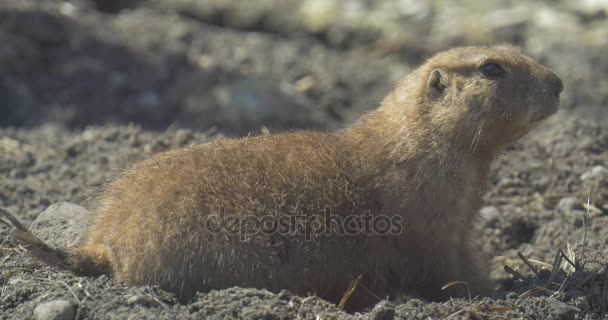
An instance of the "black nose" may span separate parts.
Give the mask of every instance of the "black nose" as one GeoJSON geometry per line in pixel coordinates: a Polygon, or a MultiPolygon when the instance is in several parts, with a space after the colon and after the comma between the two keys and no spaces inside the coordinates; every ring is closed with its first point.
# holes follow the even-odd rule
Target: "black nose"
{"type": "Polygon", "coordinates": [[[556,96],[559,96],[560,94],[563,90],[564,89],[562,80],[556,75],[552,73],[551,73],[549,77],[549,81],[551,84],[553,89],[556,96]]]}

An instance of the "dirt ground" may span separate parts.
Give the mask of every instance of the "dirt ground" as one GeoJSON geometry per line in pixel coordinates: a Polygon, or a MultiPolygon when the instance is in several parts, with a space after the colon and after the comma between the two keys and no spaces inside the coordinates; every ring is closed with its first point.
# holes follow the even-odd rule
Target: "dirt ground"
{"type": "Polygon", "coordinates": [[[455,45],[511,42],[554,70],[564,79],[565,89],[560,112],[502,154],[495,164],[475,229],[479,243],[492,263],[492,275],[498,286],[493,296],[434,303],[412,299],[380,303],[364,313],[350,314],[321,299],[247,288],[233,288],[200,294],[188,304],[179,304],[175,296],[154,287],[126,287],[107,278],[78,277],[40,264],[11,239],[9,230],[0,223],[0,319],[45,318],[39,313],[44,302],[66,300],[76,319],[184,319],[189,318],[242,319],[436,319],[440,318],[489,319],[608,319],[608,55],[608,6],[592,1],[523,2],[519,1],[458,1],[274,0],[245,2],[236,0],[104,1],[2,0],[0,8],[0,205],[28,224],[53,203],[64,201],[89,206],[103,185],[127,165],[156,152],[219,138],[298,128],[336,130],[374,107],[394,83],[432,53],[455,45]]]}

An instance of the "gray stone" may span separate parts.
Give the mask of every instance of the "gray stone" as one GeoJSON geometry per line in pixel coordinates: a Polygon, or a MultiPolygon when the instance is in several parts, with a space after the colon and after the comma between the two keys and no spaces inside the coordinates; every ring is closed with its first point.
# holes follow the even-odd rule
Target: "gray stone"
{"type": "Polygon", "coordinates": [[[548,311],[547,318],[557,319],[562,320],[571,320],[576,319],[576,315],[580,313],[580,310],[575,307],[563,302],[553,299],[555,300],[547,300],[548,303],[550,303],[550,307],[548,311]]]}
{"type": "Polygon", "coordinates": [[[228,84],[214,88],[213,94],[219,106],[219,118],[229,131],[235,131],[241,134],[246,134],[259,131],[262,126],[266,126],[272,129],[314,127],[318,125],[318,121],[314,117],[314,112],[307,109],[296,101],[295,97],[279,87],[270,82],[252,78],[238,78],[228,84]]]}
{"type": "Polygon", "coordinates": [[[585,1],[567,1],[567,5],[580,12],[584,14],[592,16],[602,15],[608,14],[608,1],[602,0],[589,0],[585,1]]]}
{"type": "Polygon", "coordinates": [[[608,176],[608,170],[605,166],[597,165],[599,166],[595,166],[581,175],[581,179],[584,181],[594,179],[606,179],[608,176]]]}
{"type": "Polygon", "coordinates": [[[49,245],[60,248],[77,246],[80,242],[84,234],[85,229],[92,217],[92,213],[83,207],[76,204],[65,202],[61,202],[53,204],[40,214],[36,220],[31,224],[30,229],[36,236],[49,245]]]}
{"type": "Polygon", "coordinates": [[[500,218],[500,214],[499,210],[495,207],[491,206],[488,206],[484,207],[479,210],[481,217],[489,221],[495,221],[499,219],[500,218]]]}
{"type": "Polygon", "coordinates": [[[571,210],[578,209],[582,208],[581,203],[576,197],[567,197],[560,199],[557,205],[557,209],[562,211],[565,212],[570,212],[571,210]]]}
{"type": "Polygon", "coordinates": [[[145,295],[133,295],[128,298],[126,302],[130,305],[160,305],[160,302],[157,301],[153,298],[149,296],[145,295]]]}
{"type": "Polygon", "coordinates": [[[34,319],[39,320],[70,320],[74,319],[75,315],[75,309],[73,305],[68,301],[64,300],[54,300],[41,303],[37,305],[34,311],[34,319]]]}

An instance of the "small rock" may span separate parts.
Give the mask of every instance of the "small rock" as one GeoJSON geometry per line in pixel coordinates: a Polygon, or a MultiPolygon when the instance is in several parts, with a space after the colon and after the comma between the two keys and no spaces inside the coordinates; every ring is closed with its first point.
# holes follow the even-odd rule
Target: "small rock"
{"type": "Polygon", "coordinates": [[[555,299],[551,299],[547,301],[550,303],[549,310],[550,310],[546,316],[549,318],[563,320],[572,320],[576,319],[577,314],[581,311],[575,307],[563,302],[559,301],[555,299]]]}
{"type": "Polygon", "coordinates": [[[592,16],[597,15],[608,14],[608,1],[602,0],[585,0],[581,1],[576,1],[568,2],[568,5],[572,7],[576,10],[584,14],[592,16]]]}
{"type": "Polygon", "coordinates": [[[30,229],[35,235],[48,244],[55,247],[73,247],[79,244],[83,236],[86,227],[92,217],[92,213],[83,207],[76,204],[65,202],[61,202],[53,204],[40,214],[35,221],[31,224],[30,229]]]}
{"type": "Polygon", "coordinates": [[[375,305],[375,307],[371,310],[370,315],[370,319],[377,320],[391,320],[395,318],[395,306],[390,302],[386,300],[383,300],[375,305]]]}
{"type": "Polygon", "coordinates": [[[500,214],[499,210],[495,207],[491,206],[487,206],[480,209],[479,212],[482,218],[483,218],[489,221],[495,221],[499,219],[500,218],[500,214]]]}
{"type": "Polygon", "coordinates": [[[75,309],[73,305],[68,301],[64,300],[54,300],[52,301],[44,302],[37,305],[34,311],[34,319],[39,320],[69,320],[74,319],[75,315],[75,309]]]}
{"type": "Polygon", "coordinates": [[[68,2],[63,2],[59,8],[59,11],[64,15],[69,16],[73,16],[77,9],[74,5],[68,2]]]}
{"type": "Polygon", "coordinates": [[[320,32],[328,29],[330,25],[336,21],[341,9],[338,2],[321,0],[311,0],[307,1],[304,1],[301,6],[299,12],[302,18],[304,25],[309,32],[320,32]]]}
{"type": "Polygon", "coordinates": [[[581,180],[586,181],[586,180],[595,179],[604,179],[608,178],[608,168],[604,167],[605,166],[598,165],[587,171],[581,175],[581,180]]]}
{"type": "Polygon", "coordinates": [[[130,297],[129,297],[126,302],[130,305],[160,305],[160,302],[149,296],[145,295],[134,295],[130,297]]]}
{"type": "Polygon", "coordinates": [[[582,208],[581,203],[576,197],[567,197],[560,199],[557,205],[557,209],[562,211],[565,212],[570,212],[571,210],[578,209],[582,208]]]}
{"type": "Polygon", "coordinates": [[[260,127],[265,126],[271,129],[314,127],[319,124],[312,111],[307,109],[279,87],[270,82],[252,78],[238,78],[228,84],[215,87],[213,93],[219,107],[219,117],[224,129],[242,134],[246,134],[258,131],[260,127]]]}

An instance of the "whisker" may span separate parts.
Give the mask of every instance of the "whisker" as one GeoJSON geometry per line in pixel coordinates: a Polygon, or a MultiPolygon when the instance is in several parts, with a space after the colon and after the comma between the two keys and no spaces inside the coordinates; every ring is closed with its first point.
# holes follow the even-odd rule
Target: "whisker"
{"type": "Polygon", "coordinates": [[[475,152],[478,146],[480,139],[481,134],[485,121],[486,120],[482,120],[472,140],[469,150],[469,152],[475,152]]]}

